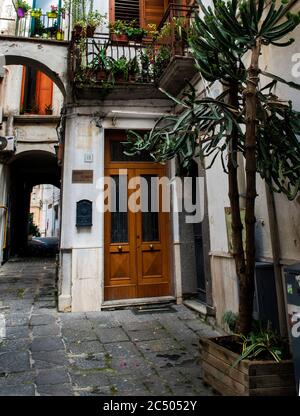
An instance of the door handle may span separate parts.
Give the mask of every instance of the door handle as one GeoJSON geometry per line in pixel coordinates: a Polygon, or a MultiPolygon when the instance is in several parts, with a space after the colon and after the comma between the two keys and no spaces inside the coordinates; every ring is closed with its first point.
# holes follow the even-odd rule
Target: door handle
{"type": "Polygon", "coordinates": [[[122,246],[118,246],[118,251],[122,251],[122,246]]]}
{"type": "Polygon", "coordinates": [[[149,246],[150,250],[153,250],[154,246],[153,248],[153,244],[150,244],[149,246]]]}

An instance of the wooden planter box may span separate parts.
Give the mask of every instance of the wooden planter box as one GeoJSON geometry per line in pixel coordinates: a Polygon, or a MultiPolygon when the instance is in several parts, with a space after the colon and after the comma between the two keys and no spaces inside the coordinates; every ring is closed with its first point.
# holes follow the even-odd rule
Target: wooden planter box
{"type": "Polygon", "coordinates": [[[244,360],[234,367],[233,366],[239,356],[235,353],[217,344],[214,340],[227,337],[221,337],[217,338],[200,338],[200,353],[203,372],[203,381],[211,386],[220,394],[226,396],[292,396],[296,394],[293,360],[288,360],[277,363],[273,361],[256,361],[244,360]]]}

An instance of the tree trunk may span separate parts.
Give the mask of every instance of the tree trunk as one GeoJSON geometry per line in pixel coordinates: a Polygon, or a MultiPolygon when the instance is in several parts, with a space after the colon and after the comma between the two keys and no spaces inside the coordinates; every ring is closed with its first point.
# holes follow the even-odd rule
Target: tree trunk
{"type": "MultiPolygon", "coordinates": [[[[245,273],[246,269],[245,264],[245,257],[242,236],[243,227],[241,219],[240,210],[239,192],[237,175],[238,175],[237,153],[238,151],[238,133],[237,128],[233,128],[233,129],[229,146],[228,163],[228,172],[229,196],[231,209],[232,229],[232,237],[233,253],[238,281],[241,282],[245,280],[245,273]]],[[[231,84],[229,91],[229,103],[236,108],[239,109],[238,94],[238,89],[237,85],[231,84]]]]}
{"type": "Polygon", "coordinates": [[[251,62],[248,72],[247,79],[247,87],[245,92],[246,102],[246,137],[245,148],[246,170],[246,211],[245,215],[246,231],[246,274],[240,282],[239,311],[238,331],[244,334],[248,334],[251,330],[253,306],[254,284],[255,262],[255,221],[256,175],[256,131],[257,119],[256,115],[257,109],[257,92],[259,77],[259,69],[258,65],[261,46],[261,40],[258,38],[255,45],[252,49],[251,62]]]}

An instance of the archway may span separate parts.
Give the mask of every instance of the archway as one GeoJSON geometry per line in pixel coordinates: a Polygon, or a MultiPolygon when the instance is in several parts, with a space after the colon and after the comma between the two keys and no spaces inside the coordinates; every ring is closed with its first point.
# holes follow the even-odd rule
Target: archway
{"type": "Polygon", "coordinates": [[[66,96],[67,76],[68,62],[68,52],[69,42],[55,42],[55,43],[40,39],[24,38],[16,38],[8,36],[0,36],[0,73],[3,65],[14,65],[31,66],[45,73],[58,87],[65,98],[66,96]]]}
{"type": "Polygon", "coordinates": [[[44,151],[28,151],[16,155],[10,163],[10,180],[9,203],[9,220],[7,257],[15,255],[22,255],[27,247],[29,208],[30,208],[30,196],[33,186],[43,184],[51,184],[60,189],[60,169],[58,165],[56,156],[52,153],[44,151]]]}
{"type": "Polygon", "coordinates": [[[65,100],[66,96],[66,89],[64,84],[61,78],[60,78],[58,74],[53,71],[47,66],[41,62],[30,58],[11,55],[6,55],[5,58],[5,65],[20,65],[32,67],[42,72],[48,76],[57,86],[61,92],[65,100]]]}

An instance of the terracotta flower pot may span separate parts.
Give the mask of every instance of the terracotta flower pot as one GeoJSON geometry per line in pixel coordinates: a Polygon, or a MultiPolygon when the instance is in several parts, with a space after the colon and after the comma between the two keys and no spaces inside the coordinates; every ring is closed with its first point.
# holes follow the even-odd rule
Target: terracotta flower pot
{"type": "Polygon", "coordinates": [[[136,81],[136,75],[134,74],[129,74],[128,81],[131,83],[135,83],[136,81]]]}
{"type": "Polygon", "coordinates": [[[119,72],[121,73],[116,73],[114,76],[115,82],[118,83],[122,83],[126,82],[124,73],[119,72]]]}
{"type": "Polygon", "coordinates": [[[96,81],[101,81],[106,80],[107,76],[105,71],[103,70],[98,70],[96,73],[96,81]]]}
{"type": "Polygon", "coordinates": [[[113,34],[115,33],[111,34],[111,39],[113,42],[120,43],[128,43],[128,36],[125,34],[113,34]]]}
{"type": "Polygon", "coordinates": [[[94,26],[90,26],[88,25],[86,29],[86,36],[90,38],[92,38],[94,36],[95,30],[96,28],[94,26]]]}
{"type": "Polygon", "coordinates": [[[144,36],[145,35],[141,34],[139,35],[133,36],[129,38],[129,40],[137,43],[142,43],[144,36]]]}

